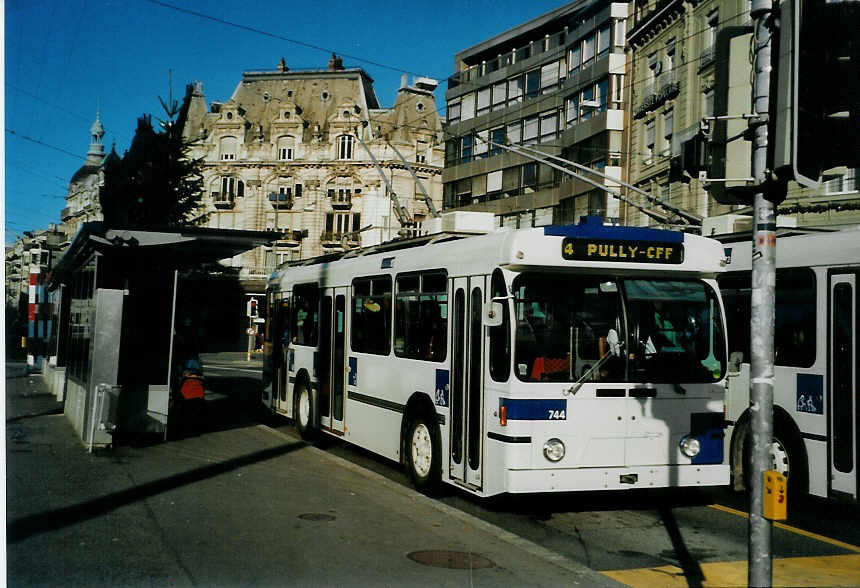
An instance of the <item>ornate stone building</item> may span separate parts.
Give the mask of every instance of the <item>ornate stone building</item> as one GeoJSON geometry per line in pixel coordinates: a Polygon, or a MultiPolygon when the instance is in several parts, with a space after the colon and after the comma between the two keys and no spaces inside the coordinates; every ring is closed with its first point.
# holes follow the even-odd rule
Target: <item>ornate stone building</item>
{"type": "Polygon", "coordinates": [[[327,70],[290,70],[282,60],[276,71],[246,71],[229,100],[207,104],[200,83],[194,84],[184,131],[185,138],[194,141],[191,156],[203,160],[205,213],[197,220],[201,225],[216,228],[280,231],[285,235],[271,247],[259,248],[232,260],[243,280],[262,278],[280,263],[353,247],[372,245],[396,236],[401,226],[392,207],[391,185],[402,208],[418,223],[431,214],[416,176],[436,207],[441,209],[442,130],[433,99],[436,81],[418,77],[410,87],[404,79],[392,108],[381,108],[373,89],[373,81],[361,68],[343,68],[340,59],[333,55],[327,70]]]}
{"type": "Polygon", "coordinates": [[[70,180],[66,197],[66,205],[62,210],[60,215],[61,219],[60,230],[66,237],[62,246],[68,245],[83,223],[91,221],[98,221],[103,219],[99,198],[100,187],[103,182],[102,169],[105,158],[103,140],[105,132],[98,113],[96,119],[89,130],[91,139],[86,161],[75,173],[70,180]]]}

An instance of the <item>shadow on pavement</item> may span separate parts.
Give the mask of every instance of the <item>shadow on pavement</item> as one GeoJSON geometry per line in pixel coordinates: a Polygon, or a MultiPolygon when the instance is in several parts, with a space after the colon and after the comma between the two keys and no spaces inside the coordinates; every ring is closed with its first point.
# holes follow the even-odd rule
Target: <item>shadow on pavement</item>
{"type": "Polygon", "coordinates": [[[32,536],[62,528],[94,518],[116,509],[180,487],[195,483],[237,469],[284,455],[308,446],[303,442],[296,442],[256,452],[245,456],[206,466],[123,490],[70,506],[23,517],[10,522],[7,527],[7,542],[15,543],[32,536]]]}

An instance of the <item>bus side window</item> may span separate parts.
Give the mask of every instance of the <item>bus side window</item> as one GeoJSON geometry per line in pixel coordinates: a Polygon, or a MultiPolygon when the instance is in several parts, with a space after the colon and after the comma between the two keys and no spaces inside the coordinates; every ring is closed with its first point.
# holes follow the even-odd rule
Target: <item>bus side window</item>
{"type": "Polygon", "coordinates": [[[436,361],[443,361],[447,354],[447,274],[437,271],[418,274],[411,274],[397,277],[396,284],[394,343],[395,354],[399,357],[436,361]]]}
{"type": "Polygon", "coordinates": [[[319,310],[319,291],[316,284],[295,285],[293,292],[293,304],[290,331],[297,345],[315,346],[317,341],[319,310]]]}

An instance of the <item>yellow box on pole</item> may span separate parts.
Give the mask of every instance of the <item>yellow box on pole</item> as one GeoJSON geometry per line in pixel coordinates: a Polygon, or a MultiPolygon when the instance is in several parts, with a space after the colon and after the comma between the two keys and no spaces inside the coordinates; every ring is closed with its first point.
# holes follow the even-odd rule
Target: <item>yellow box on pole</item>
{"type": "Polygon", "coordinates": [[[763,517],[770,520],[785,520],[787,517],[787,480],[786,476],[774,470],[768,470],[763,473],[764,481],[763,488],[764,492],[763,509],[763,517]]]}

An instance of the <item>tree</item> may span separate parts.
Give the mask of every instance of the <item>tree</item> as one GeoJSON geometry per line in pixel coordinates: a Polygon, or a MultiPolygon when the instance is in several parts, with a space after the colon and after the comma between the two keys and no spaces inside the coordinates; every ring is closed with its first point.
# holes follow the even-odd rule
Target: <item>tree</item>
{"type": "Polygon", "coordinates": [[[181,108],[176,100],[160,101],[167,118],[159,121],[159,132],[153,128],[151,114],[139,117],[135,135],[129,148],[121,158],[113,150],[106,159],[104,166],[104,184],[99,197],[106,226],[112,228],[167,228],[186,225],[195,217],[202,206],[201,198],[203,181],[200,161],[189,158],[190,143],[183,139],[182,132],[191,96],[191,86],[189,86],[181,108]]]}

